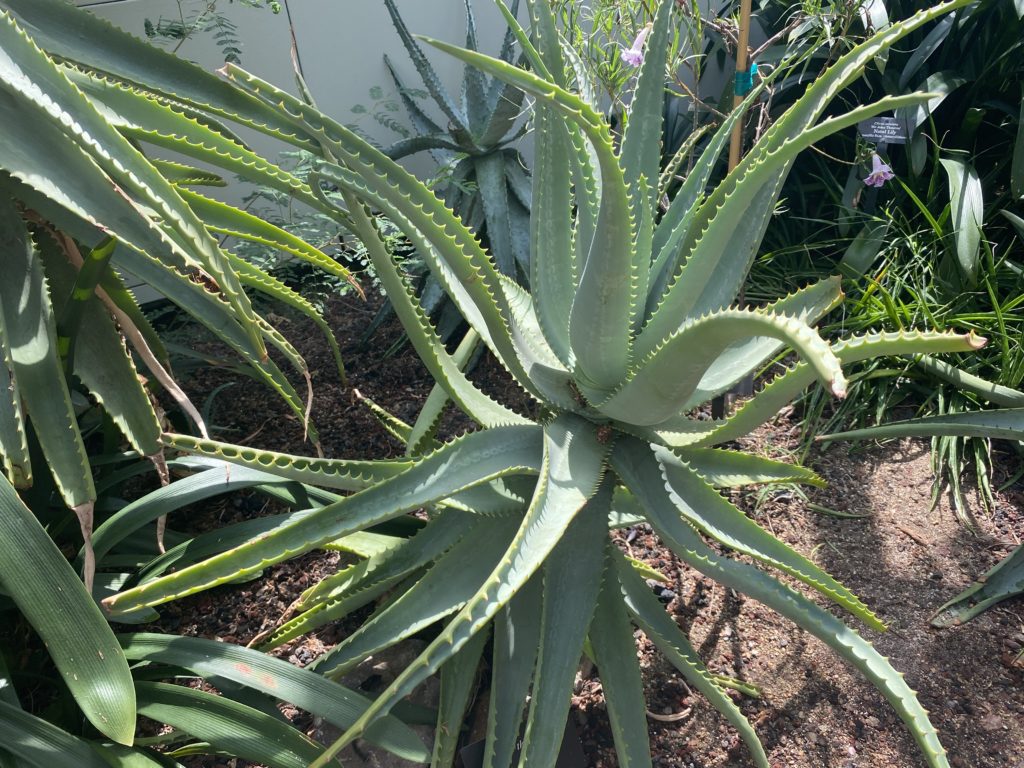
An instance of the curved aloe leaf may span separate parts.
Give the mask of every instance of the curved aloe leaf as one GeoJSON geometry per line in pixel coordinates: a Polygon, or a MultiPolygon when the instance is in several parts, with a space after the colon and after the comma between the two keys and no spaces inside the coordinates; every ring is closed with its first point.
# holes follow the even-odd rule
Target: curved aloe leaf
{"type": "Polygon", "coordinates": [[[976,581],[967,589],[939,608],[931,622],[933,626],[948,627],[966,623],[994,604],[1024,592],[1024,547],[1019,546],[976,581]]]}
{"type": "Polygon", "coordinates": [[[572,523],[540,573],[543,587],[536,666],[522,750],[521,765],[555,765],[562,741],[571,701],[567,693],[571,689],[583,650],[588,629],[592,622],[602,574],[606,536],[601,523],[606,518],[611,497],[611,488],[606,483],[572,523]]]}
{"type": "Polygon", "coordinates": [[[391,519],[497,477],[539,471],[538,459],[540,432],[536,427],[509,426],[471,434],[456,440],[426,457],[405,472],[323,508],[307,518],[203,562],[106,599],[103,605],[113,614],[159,604],[256,573],[268,566],[316,548],[345,535],[391,519]]]}
{"type": "Polygon", "coordinates": [[[879,439],[908,436],[956,436],[1006,439],[1019,441],[1024,440],[1024,408],[1009,408],[984,411],[945,414],[889,423],[867,428],[818,436],[819,441],[866,439],[879,439]]]}

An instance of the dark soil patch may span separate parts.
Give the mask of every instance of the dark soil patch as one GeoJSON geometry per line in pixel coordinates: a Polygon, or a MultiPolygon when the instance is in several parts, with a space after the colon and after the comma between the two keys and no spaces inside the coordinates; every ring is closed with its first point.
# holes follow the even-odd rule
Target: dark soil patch
{"type": "MultiPolygon", "coordinates": [[[[933,508],[930,501],[931,474],[927,441],[906,441],[862,448],[841,444],[814,453],[808,462],[830,482],[827,489],[808,493],[811,503],[868,517],[843,520],[814,511],[799,492],[786,487],[736,497],[764,527],[815,560],[862,597],[893,629],[882,635],[860,628],[907,678],[923,700],[957,768],[1018,768],[1024,764],[1024,674],[1017,655],[1024,640],[1024,605],[1019,599],[1005,602],[962,627],[939,631],[928,624],[932,612],[1016,546],[1024,529],[1024,490],[1019,483],[1001,494],[991,515],[978,513],[979,531],[974,535],[959,525],[946,499],[933,508]]],[[[778,768],[885,768],[923,766],[918,750],[889,705],[875,689],[822,644],[776,614],[713,583],[681,564],[642,526],[629,535],[629,550],[670,579],[660,596],[713,670],[737,677],[761,688],[761,699],[737,698],[778,768]]],[[[337,567],[337,553],[313,553],[273,568],[250,584],[223,587],[164,608],[158,629],[245,644],[276,621],[302,590],[337,567]]],[[[747,767],[753,765],[734,731],[699,695],[694,694],[638,631],[639,655],[645,674],[649,709],[656,715],[680,718],[671,723],[650,719],[654,765],[669,768],[747,767]]],[[[401,336],[395,324],[386,325],[365,349],[352,342],[369,322],[376,307],[350,299],[332,301],[327,316],[342,344],[351,386],[411,424],[433,384],[410,349],[385,359],[380,355],[401,336]]],[[[307,358],[315,382],[313,414],[325,456],[373,458],[401,455],[402,446],[388,436],[350,388],[342,387],[323,339],[300,320],[274,318],[283,332],[307,358]]],[[[184,383],[198,405],[224,382],[236,382],[213,403],[215,437],[275,450],[312,454],[299,421],[261,384],[214,369],[203,369],[184,383]]],[[[573,713],[591,766],[617,766],[598,677],[592,673],[579,682],[573,713]]],[[[784,414],[745,442],[746,449],[777,457],[793,456],[798,424],[784,414]]],[[[358,623],[359,616],[283,647],[280,655],[302,666],[345,636],[358,623]]],[[[528,413],[529,401],[494,362],[486,358],[473,376],[506,403],[528,413]]],[[[171,526],[193,529],[220,524],[216,516],[265,514],[262,505],[226,502],[171,521],[171,526]]],[[[447,437],[470,428],[465,419],[453,414],[443,422],[447,437]]],[[[996,472],[1010,472],[1009,459],[996,472]]]]}

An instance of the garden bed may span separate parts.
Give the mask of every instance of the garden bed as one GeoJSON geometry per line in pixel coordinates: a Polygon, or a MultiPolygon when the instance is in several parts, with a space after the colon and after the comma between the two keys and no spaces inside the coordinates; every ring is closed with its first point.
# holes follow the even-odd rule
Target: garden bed
{"type": "MultiPolygon", "coordinates": [[[[1000,494],[992,514],[979,514],[976,536],[960,526],[945,498],[932,507],[928,441],[909,440],[878,446],[835,445],[812,454],[809,463],[829,481],[829,488],[808,492],[811,503],[864,517],[839,519],[814,510],[789,487],[735,496],[763,526],[825,568],[860,595],[893,629],[880,637],[864,630],[920,695],[956,767],[1015,768],[1024,763],[1024,669],[1019,654],[1024,643],[1024,606],[1019,598],[1003,603],[961,627],[940,631],[927,623],[932,612],[1008,552],[1024,529],[1024,487],[1019,483],[1000,494]]],[[[887,768],[924,765],[910,736],[878,692],[823,645],[776,614],[681,565],[644,527],[622,532],[622,547],[666,575],[669,583],[654,588],[713,671],[734,676],[761,688],[761,699],[737,698],[762,739],[773,766],[792,768],[887,768]]],[[[355,342],[376,308],[351,298],[331,301],[327,316],[341,343],[349,371],[350,389],[341,388],[321,335],[302,322],[285,319],[280,327],[305,355],[315,378],[313,415],[326,457],[379,458],[403,453],[353,395],[352,387],[411,422],[432,384],[418,360],[406,351],[385,359],[380,354],[398,338],[397,324],[386,326],[364,351],[355,342]]],[[[246,643],[275,623],[300,592],[333,568],[339,555],[314,553],[267,570],[262,578],[244,585],[225,587],[165,606],[157,630],[246,643]]],[[[645,670],[655,767],[690,768],[753,765],[737,735],[697,693],[692,695],[672,669],[641,636],[640,655],[645,670]]],[[[210,410],[217,438],[275,450],[309,453],[313,449],[302,441],[302,424],[263,386],[243,378],[216,397],[210,410]]],[[[577,681],[572,714],[591,767],[617,765],[599,682],[593,673],[577,681]]],[[[264,502],[242,496],[172,518],[171,527],[208,528],[264,512],[264,502]]],[[[798,444],[798,423],[786,413],[753,436],[745,448],[775,457],[792,456],[798,444]]],[[[355,623],[327,627],[278,651],[282,657],[302,666],[344,637],[355,623]]],[[[486,359],[473,376],[519,409],[527,403],[492,362],[486,359]]],[[[197,405],[232,376],[206,369],[184,383],[197,405]]],[[[995,486],[1010,474],[1010,458],[995,462],[995,486]]],[[[316,725],[301,712],[286,712],[311,733],[316,725]]],[[[455,416],[443,425],[449,435],[468,427],[455,416]]],[[[195,758],[195,765],[217,765],[215,758],[195,758]]]]}

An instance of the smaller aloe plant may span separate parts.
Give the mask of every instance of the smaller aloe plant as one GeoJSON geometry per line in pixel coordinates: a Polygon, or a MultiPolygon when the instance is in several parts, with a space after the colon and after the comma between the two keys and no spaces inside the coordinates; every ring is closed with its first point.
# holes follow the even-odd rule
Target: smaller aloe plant
{"type": "Polygon", "coordinates": [[[720,492],[723,487],[784,481],[821,483],[813,471],[722,447],[760,425],[817,379],[840,398],[846,390],[842,367],[875,356],[978,349],[985,341],[972,335],[919,332],[871,334],[828,344],[811,325],[842,299],[837,279],[825,279],[763,308],[729,309],[740,289],[791,163],[800,150],[875,113],[925,101],[931,94],[889,97],[821,121],[828,103],[890,44],[967,0],[948,2],[888,28],[844,55],[762,136],[736,170],[706,190],[739,110],[719,129],[661,216],[657,188],[665,59],[675,2],[661,2],[620,146],[596,106],[565,88],[569,78],[551,8],[545,0],[532,0],[532,37],[512,26],[532,70],[434,41],[436,46],[533,96],[537,140],[531,228],[530,294],[499,272],[473,232],[434,194],[385,155],[305,102],[233,66],[224,71],[237,90],[231,104],[200,92],[178,93],[197,107],[256,126],[283,119],[290,128],[266,131],[299,145],[321,148],[320,179],[342,190],[343,216],[365,245],[412,344],[438,383],[415,424],[408,425],[378,409],[385,426],[408,445],[405,459],[382,461],[311,459],[169,434],[164,441],[180,449],[312,487],[353,492],[342,498],[320,495],[326,505],[204,561],[135,585],[103,601],[115,617],[243,578],[305,551],[357,542],[367,555],[304,594],[293,617],[263,640],[268,648],[388,594],[388,598],[359,630],[316,662],[316,670],[331,677],[426,627],[437,626],[436,638],[312,766],[319,768],[374,725],[427,677],[440,671],[442,689],[432,764],[452,765],[462,717],[489,632],[492,681],[485,764],[508,767],[525,721],[522,765],[553,766],[568,712],[574,671],[584,650],[594,658],[601,677],[620,765],[651,766],[640,671],[635,661],[634,626],[642,629],[674,666],[736,726],[759,767],[769,760],[755,732],[724,689],[744,684],[712,676],[611,535],[616,527],[647,521],[683,563],[791,618],[864,674],[899,713],[933,768],[949,765],[934,728],[904,678],[856,631],[770,571],[791,576],[878,631],[885,626],[850,590],[752,521],[720,492]],[[442,345],[376,229],[371,211],[378,208],[410,237],[473,329],[453,355],[442,345]],[[467,379],[462,368],[479,340],[537,403],[533,420],[494,401],[467,379]],[[692,411],[785,349],[800,358],[735,413],[722,421],[695,418],[692,411]],[[437,440],[438,417],[450,399],[481,427],[448,443],[437,440]],[[383,538],[378,527],[422,508],[429,514],[411,537],[383,538]],[[718,548],[752,557],[756,565],[724,555],[718,548]]]}
{"type": "MultiPolygon", "coordinates": [[[[500,272],[525,285],[529,280],[531,180],[526,163],[514,145],[529,125],[520,118],[523,112],[523,91],[495,77],[490,79],[476,67],[467,64],[463,73],[461,105],[447,92],[422,49],[404,22],[393,0],[384,0],[395,27],[426,89],[447,122],[444,127],[430,117],[410,94],[387,56],[385,62],[405,106],[416,135],[399,141],[384,151],[387,156],[395,160],[427,150],[441,166],[450,166],[444,197],[446,206],[460,215],[465,223],[490,244],[491,254],[500,272]]],[[[466,18],[466,49],[477,50],[477,29],[471,0],[465,0],[466,18]]],[[[511,29],[506,32],[499,58],[511,64],[515,53],[515,38],[511,29]]],[[[516,15],[520,0],[513,0],[511,14],[516,15]]]]}

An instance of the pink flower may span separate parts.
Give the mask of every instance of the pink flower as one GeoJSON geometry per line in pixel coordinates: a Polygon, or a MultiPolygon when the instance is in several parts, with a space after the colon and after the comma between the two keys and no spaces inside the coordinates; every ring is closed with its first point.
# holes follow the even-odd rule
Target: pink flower
{"type": "Polygon", "coordinates": [[[864,179],[864,183],[868,186],[879,188],[883,186],[885,182],[895,177],[891,167],[882,161],[878,154],[872,153],[872,170],[868,177],[864,179]]]}
{"type": "Polygon", "coordinates": [[[643,49],[646,39],[652,28],[652,24],[647,24],[637,35],[630,49],[623,49],[620,55],[622,61],[626,64],[632,67],[638,67],[643,63],[644,57],[643,49]]]}

